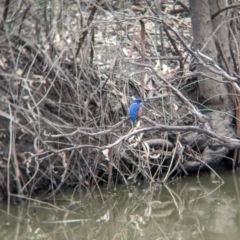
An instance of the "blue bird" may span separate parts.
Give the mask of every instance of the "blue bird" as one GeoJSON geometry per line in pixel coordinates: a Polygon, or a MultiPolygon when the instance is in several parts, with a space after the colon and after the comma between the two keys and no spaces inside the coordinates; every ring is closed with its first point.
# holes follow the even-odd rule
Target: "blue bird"
{"type": "Polygon", "coordinates": [[[141,116],[142,114],[142,101],[141,99],[137,99],[137,98],[133,100],[130,105],[129,110],[130,118],[134,124],[141,116]]]}

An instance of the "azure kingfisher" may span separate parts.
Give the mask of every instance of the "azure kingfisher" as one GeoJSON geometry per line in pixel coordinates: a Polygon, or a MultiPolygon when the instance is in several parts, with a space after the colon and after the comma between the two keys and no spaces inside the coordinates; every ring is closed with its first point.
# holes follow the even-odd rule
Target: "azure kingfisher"
{"type": "Polygon", "coordinates": [[[140,117],[141,117],[143,109],[142,104],[142,100],[137,98],[133,100],[130,105],[129,110],[130,118],[134,124],[140,117]]]}

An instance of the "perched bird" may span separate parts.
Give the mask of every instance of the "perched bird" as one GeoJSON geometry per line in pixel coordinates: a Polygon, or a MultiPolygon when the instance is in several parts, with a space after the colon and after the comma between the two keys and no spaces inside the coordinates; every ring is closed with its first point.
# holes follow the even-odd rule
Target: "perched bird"
{"type": "Polygon", "coordinates": [[[137,98],[133,100],[130,105],[129,110],[130,117],[133,123],[135,123],[137,119],[138,120],[141,117],[142,113],[142,100],[137,98]]]}

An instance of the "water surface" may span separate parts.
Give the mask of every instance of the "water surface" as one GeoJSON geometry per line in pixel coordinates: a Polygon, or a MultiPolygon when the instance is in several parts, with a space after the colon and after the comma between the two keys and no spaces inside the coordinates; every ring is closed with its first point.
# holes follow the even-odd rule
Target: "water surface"
{"type": "Polygon", "coordinates": [[[56,240],[67,239],[147,239],[204,239],[208,240],[217,239],[224,239],[239,240],[240,226],[240,219],[239,210],[240,202],[239,185],[240,177],[239,173],[234,174],[228,173],[221,174],[225,182],[222,186],[218,179],[214,179],[209,175],[205,175],[198,179],[195,177],[188,177],[161,187],[155,186],[150,187],[146,184],[133,185],[129,186],[123,185],[119,185],[107,191],[107,188],[101,188],[101,191],[97,188],[91,191],[82,190],[73,192],[64,193],[55,197],[56,207],[53,201],[44,203],[31,201],[20,205],[11,205],[9,211],[7,204],[2,204],[0,214],[0,239],[52,239],[56,240]],[[7,214],[7,210],[11,213],[7,214]]]}

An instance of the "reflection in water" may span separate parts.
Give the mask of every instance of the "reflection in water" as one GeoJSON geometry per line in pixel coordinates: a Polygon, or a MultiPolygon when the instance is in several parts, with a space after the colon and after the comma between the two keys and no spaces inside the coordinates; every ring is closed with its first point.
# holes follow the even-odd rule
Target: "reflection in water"
{"type": "Polygon", "coordinates": [[[78,195],[67,194],[61,197],[61,200],[55,199],[59,206],[55,207],[50,203],[42,204],[31,202],[24,206],[16,205],[11,205],[10,210],[10,215],[6,214],[7,206],[2,206],[0,211],[0,239],[72,239],[157,239],[228,239],[235,240],[239,239],[240,228],[239,225],[239,179],[234,175],[223,176],[225,182],[222,186],[212,183],[211,179],[207,176],[201,178],[199,183],[196,178],[187,178],[175,184],[169,184],[160,188],[158,187],[147,188],[143,186],[118,186],[110,191],[104,190],[100,193],[95,189],[92,193],[80,191],[78,195]]]}

